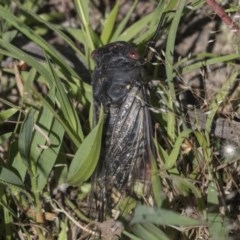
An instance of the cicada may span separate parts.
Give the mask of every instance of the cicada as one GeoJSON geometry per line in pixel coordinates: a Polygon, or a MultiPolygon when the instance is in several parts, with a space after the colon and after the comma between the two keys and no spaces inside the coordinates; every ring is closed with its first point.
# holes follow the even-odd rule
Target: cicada
{"type": "Polygon", "coordinates": [[[102,143],[102,150],[98,167],[94,176],[93,191],[96,198],[100,205],[101,213],[100,220],[103,220],[106,213],[111,214],[110,212],[121,198],[128,196],[136,197],[135,186],[138,183],[149,192],[151,179],[150,175],[151,167],[150,160],[153,150],[152,124],[149,109],[147,103],[147,94],[143,71],[144,60],[137,51],[130,43],[120,41],[111,43],[93,51],[91,55],[94,60],[96,65],[93,74],[93,79],[92,83],[93,89],[94,113],[95,123],[98,119],[101,106],[103,106],[104,112],[104,121],[102,143]]]}

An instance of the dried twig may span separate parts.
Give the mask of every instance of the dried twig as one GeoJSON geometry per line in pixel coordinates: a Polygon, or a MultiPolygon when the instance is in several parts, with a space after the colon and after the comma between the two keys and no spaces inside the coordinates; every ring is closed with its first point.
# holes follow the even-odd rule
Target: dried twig
{"type": "Polygon", "coordinates": [[[226,25],[230,26],[230,27],[235,33],[239,31],[239,28],[237,24],[229,17],[221,6],[214,0],[206,0],[206,1],[209,6],[222,20],[226,25]]]}

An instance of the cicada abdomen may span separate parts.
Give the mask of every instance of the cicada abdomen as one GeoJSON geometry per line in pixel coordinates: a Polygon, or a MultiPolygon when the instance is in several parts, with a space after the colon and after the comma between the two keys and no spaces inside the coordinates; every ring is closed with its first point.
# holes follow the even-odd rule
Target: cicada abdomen
{"type": "MultiPolygon", "coordinates": [[[[101,212],[105,214],[114,208],[120,199],[129,196],[136,197],[135,186],[138,183],[149,191],[151,179],[150,176],[150,156],[152,149],[152,125],[149,110],[146,104],[146,91],[143,79],[143,60],[140,55],[131,44],[124,42],[115,42],[102,47],[92,52],[92,57],[95,61],[96,65],[93,75],[93,93],[95,121],[98,121],[100,106],[103,106],[105,118],[103,133],[101,158],[94,177],[93,191],[96,197],[97,201],[101,203],[101,212]]],[[[103,220],[103,216],[99,220],[103,220]]]]}

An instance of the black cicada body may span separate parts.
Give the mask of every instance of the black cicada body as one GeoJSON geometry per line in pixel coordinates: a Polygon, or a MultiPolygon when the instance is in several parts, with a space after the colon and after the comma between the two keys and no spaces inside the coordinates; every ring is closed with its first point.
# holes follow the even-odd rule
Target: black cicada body
{"type": "Polygon", "coordinates": [[[110,210],[114,208],[118,200],[113,200],[113,192],[117,191],[118,198],[126,196],[134,196],[133,188],[136,181],[141,182],[143,186],[149,186],[150,178],[150,153],[152,150],[152,125],[149,110],[146,104],[146,91],[143,79],[143,60],[133,46],[126,42],[115,42],[102,47],[92,52],[92,57],[95,61],[96,65],[93,75],[93,97],[94,103],[95,123],[98,119],[101,104],[103,106],[105,118],[103,133],[102,149],[100,162],[95,175],[93,190],[97,200],[101,202],[102,211],[110,210]]]}

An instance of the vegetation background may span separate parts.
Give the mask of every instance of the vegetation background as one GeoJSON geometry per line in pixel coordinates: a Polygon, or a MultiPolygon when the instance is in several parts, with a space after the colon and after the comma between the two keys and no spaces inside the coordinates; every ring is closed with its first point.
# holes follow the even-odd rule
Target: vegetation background
{"type": "Polygon", "coordinates": [[[210,7],[214,1],[196,0],[143,1],[75,0],[35,0],[13,1],[1,0],[0,5],[0,185],[0,239],[118,239],[120,235],[122,239],[240,239],[239,214],[239,181],[240,177],[239,158],[240,147],[239,106],[239,5],[238,1],[219,1],[218,5],[225,11],[226,15],[217,16],[219,8],[210,7]],[[97,163],[101,147],[102,117],[94,128],[92,122],[92,110],[91,75],[94,65],[90,55],[93,50],[107,43],[121,40],[133,42],[143,56],[148,41],[154,33],[161,17],[163,21],[154,52],[155,62],[146,66],[146,79],[149,83],[157,160],[153,167],[153,186],[155,193],[156,208],[140,205],[125,219],[124,228],[114,222],[114,232],[110,221],[100,223],[88,218],[86,214],[88,207],[87,200],[91,187],[90,177],[97,163]]]}

